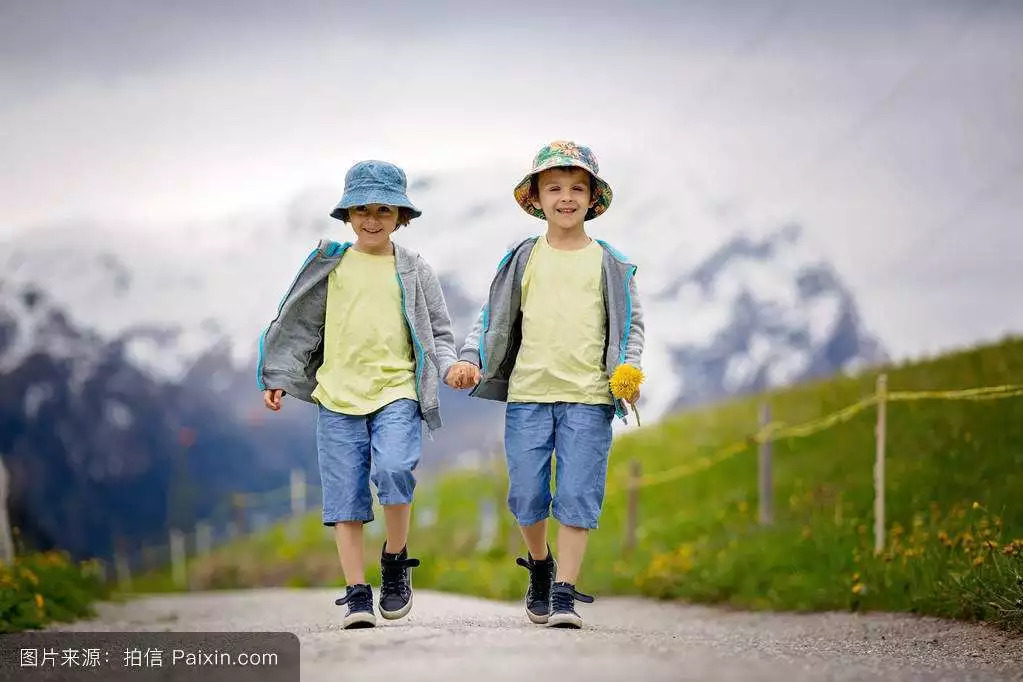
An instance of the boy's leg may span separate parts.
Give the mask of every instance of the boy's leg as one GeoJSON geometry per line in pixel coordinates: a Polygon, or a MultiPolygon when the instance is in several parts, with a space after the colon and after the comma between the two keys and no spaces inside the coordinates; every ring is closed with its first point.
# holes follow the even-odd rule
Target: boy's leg
{"type": "Polygon", "coordinates": [[[411,505],[416,481],[413,472],[420,460],[422,423],[418,401],[402,399],[388,404],[370,416],[370,432],[372,459],[371,478],[377,489],[378,498],[384,508],[387,538],[381,551],[381,572],[380,607],[381,615],[389,620],[406,616],[412,606],[411,568],[419,565],[419,560],[408,558],[407,547],[411,505]]]}
{"type": "Polygon", "coordinates": [[[337,522],[334,526],[335,540],[342,570],[347,585],[366,584],[365,573],[363,534],[364,523],[360,521],[337,522]]]}
{"type": "Polygon", "coordinates": [[[345,596],[335,601],[339,605],[347,605],[348,609],[343,621],[344,628],[371,627],[376,623],[372,607],[372,592],[365,580],[363,538],[363,523],[373,519],[369,482],[370,469],[369,434],[366,418],[336,413],[320,406],[317,420],[317,448],[323,498],[323,523],[334,526],[334,535],[341,567],[347,584],[345,596]]]}
{"type": "Polygon", "coordinates": [[[533,622],[539,624],[547,622],[550,604],[550,588],[553,582],[556,563],[548,548],[546,537],[551,498],[550,490],[551,458],[554,445],[554,425],[552,405],[532,403],[509,403],[506,408],[505,448],[509,477],[508,505],[516,519],[528,549],[528,558],[518,558],[515,562],[530,571],[529,585],[525,595],[526,616],[533,622]]]}
{"type": "Polygon", "coordinates": [[[411,504],[384,505],[384,510],[386,530],[386,540],[384,552],[389,553],[398,553],[406,547],[410,523],[411,509],[411,504]]]}
{"type": "Polygon", "coordinates": [[[555,407],[555,449],[557,461],[553,514],[560,524],[558,545],[560,558],[556,581],[552,593],[552,611],[550,623],[557,626],[580,627],[582,621],[574,609],[574,600],[593,601],[588,596],[574,591],[587,544],[589,530],[597,527],[604,497],[608,458],[611,442],[611,422],[614,412],[611,406],[570,403],[558,403],[555,407]]]}
{"type": "Polygon", "coordinates": [[[561,524],[558,530],[558,541],[559,559],[556,581],[569,583],[574,585],[577,581],[588,540],[589,529],[561,524]]]}
{"type": "Polygon", "coordinates": [[[548,521],[545,517],[544,519],[528,526],[519,526],[520,531],[527,547],[528,552],[531,558],[535,560],[543,560],[547,558],[549,554],[547,540],[548,521]]]}

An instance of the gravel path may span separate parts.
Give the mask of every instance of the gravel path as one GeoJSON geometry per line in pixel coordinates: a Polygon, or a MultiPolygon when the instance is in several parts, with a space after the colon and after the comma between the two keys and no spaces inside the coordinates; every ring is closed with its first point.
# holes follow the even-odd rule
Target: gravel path
{"type": "Polygon", "coordinates": [[[485,680],[522,682],[536,676],[559,682],[614,680],[785,680],[1023,680],[1023,640],[984,626],[902,615],[829,613],[821,614],[750,613],[629,598],[600,598],[595,605],[580,605],[588,626],[580,631],[550,629],[528,623],[519,605],[417,590],[414,609],[408,618],[366,630],[342,631],[338,624],[342,609],[333,605],[335,590],[263,589],[259,590],[145,597],[123,604],[100,604],[98,618],[56,628],[64,630],[169,631],[289,631],[297,634],[301,643],[303,680],[389,680],[485,680]]]}

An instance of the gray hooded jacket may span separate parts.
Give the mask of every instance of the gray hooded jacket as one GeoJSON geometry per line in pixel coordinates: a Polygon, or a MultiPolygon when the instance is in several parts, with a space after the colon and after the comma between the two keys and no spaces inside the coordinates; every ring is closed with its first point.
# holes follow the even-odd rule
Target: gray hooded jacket
{"type": "MultiPolygon", "coordinates": [[[[470,362],[481,368],[482,379],[470,395],[500,401],[507,401],[508,382],[515,364],[521,343],[521,284],[526,265],[538,237],[530,237],[512,248],[501,261],[490,288],[488,299],[459,353],[459,359],[470,362]]],[[[607,321],[605,344],[604,366],[609,377],[620,364],[629,364],[641,369],[641,357],[644,345],[644,321],[634,277],[637,268],[620,253],[604,241],[596,240],[604,249],[602,265],[602,289],[607,321]]],[[[616,414],[625,421],[627,413],[625,401],[615,399],[616,414]]]]}
{"type": "MultiPolygon", "coordinates": [[[[322,240],[305,261],[279,306],[277,315],[260,337],[257,366],[257,380],[260,390],[283,389],[286,393],[308,402],[314,402],[311,395],[317,384],[315,375],[323,360],[323,331],[325,322],[328,275],[337,265],[351,244],[322,240]]],[[[411,335],[415,364],[416,389],[423,419],[431,431],[441,427],[438,393],[439,381],[457,360],[449,314],[438,279],[432,269],[420,255],[394,243],[397,277],[401,290],[404,316],[411,335]]]]}

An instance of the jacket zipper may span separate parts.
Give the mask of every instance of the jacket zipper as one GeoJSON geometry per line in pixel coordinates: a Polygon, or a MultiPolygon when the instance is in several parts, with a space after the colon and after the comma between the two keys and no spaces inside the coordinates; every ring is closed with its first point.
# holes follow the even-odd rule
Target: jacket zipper
{"type": "MultiPolygon", "coordinates": [[[[625,324],[622,338],[620,346],[619,365],[625,364],[627,344],[631,331],[631,319],[632,305],[630,285],[630,281],[636,270],[636,266],[631,266],[626,274],[624,285],[626,304],[625,324]]],[[[616,398],[616,411],[617,415],[624,420],[625,416],[624,401],[616,398]]]]}
{"type": "Polygon", "coordinates": [[[406,307],[406,291],[399,272],[395,274],[401,293],[402,312],[409,330],[410,337],[412,340],[415,351],[416,371],[415,369],[416,385],[416,392],[417,398],[421,405],[421,370],[423,350],[421,345],[417,337],[406,307]]]}

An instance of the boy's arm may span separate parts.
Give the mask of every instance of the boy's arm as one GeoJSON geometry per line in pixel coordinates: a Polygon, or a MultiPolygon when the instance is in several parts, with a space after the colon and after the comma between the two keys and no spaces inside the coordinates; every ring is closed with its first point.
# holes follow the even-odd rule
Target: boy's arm
{"type": "Polygon", "coordinates": [[[480,350],[480,346],[483,327],[483,319],[486,303],[481,308],[480,312],[472,328],[468,334],[462,347],[458,355],[458,360],[469,362],[477,367],[481,367],[480,350]]]}
{"type": "Polygon", "coordinates": [[[439,281],[434,271],[425,260],[421,260],[422,268],[422,284],[430,316],[437,356],[439,376],[440,380],[444,381],[450,368],[457,360],[454,337],[450,315],[439,281]]]}
{"type": "Polygon", "coordinates": [[[641,369],[641,358],[644,347],[645,337],[645,329],[641,304],[636,283],[635,276],[629,280],[631,303],[631,326],[625,354],[626,363],[641,369]]]}

